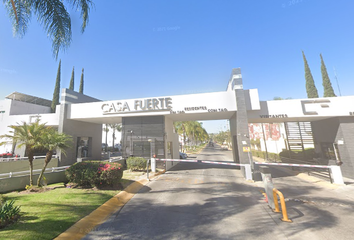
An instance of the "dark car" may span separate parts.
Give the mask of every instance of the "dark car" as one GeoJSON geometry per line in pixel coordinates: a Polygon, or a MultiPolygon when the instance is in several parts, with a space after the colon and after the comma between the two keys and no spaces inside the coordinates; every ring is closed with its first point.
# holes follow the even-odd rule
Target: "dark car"
{"type": "Polygon", "coordinates": [[[186,159],[188,157],[186,153],[180,152],[179,151],[180,159],[186,159]]]}

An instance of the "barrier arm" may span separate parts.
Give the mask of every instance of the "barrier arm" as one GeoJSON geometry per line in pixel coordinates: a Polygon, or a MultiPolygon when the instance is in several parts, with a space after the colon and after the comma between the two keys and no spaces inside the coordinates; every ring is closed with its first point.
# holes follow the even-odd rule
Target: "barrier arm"
{"type": "Polygon", "coordinates": [[[273,196],[275,208],[274,212],[280,212],[279,207],[278,199],[277,198],[277,194],[279,197],[282,209],[283,218],[280,219],[283,221],[287,222],[291,222],[293,221],[288,218],[286,206],[283,194],[275,188],[273,188],[273,196]]]}

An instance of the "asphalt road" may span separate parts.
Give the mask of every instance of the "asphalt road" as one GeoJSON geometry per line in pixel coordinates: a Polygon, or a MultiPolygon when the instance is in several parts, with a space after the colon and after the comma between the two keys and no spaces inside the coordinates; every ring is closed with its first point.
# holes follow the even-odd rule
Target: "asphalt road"
{"type": "MultiPolygon", "coordinates": [[[[238,169],[232,166],[216,165],[197,163],[179,163],[173,169],[158,177],[142,188],[119,212],[115,213],[104,223],[88,234],[84,239],[273,239],[353,239],[354,233],[352,226],[354,222],[353,203],[350,198],[341,197],[339,202],[334,193],[338,196],[344,193],[336,189],[326,189],[326,187],[318,186],[279,169],[273,170],[280,175],[273,178],[275,186],[283,192],[285,197],[289,198],[287,202],[289,217],[293,219],[294,223],[285,223],[280,220],[281,215],[272,212],[260,191],[264,188],[261,182],[246,182],[238,169]]],[[[195,157],[199,160],[222,161],[231,161],[231,151],[224,151],[217,147],[208,147],[200,154],[195,157]]]]}

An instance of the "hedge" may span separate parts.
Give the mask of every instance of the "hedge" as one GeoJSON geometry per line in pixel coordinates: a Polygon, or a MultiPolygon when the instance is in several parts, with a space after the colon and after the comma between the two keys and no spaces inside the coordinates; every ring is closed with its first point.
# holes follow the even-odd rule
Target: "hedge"
{"type": "Polygon", "coordinates": [[[140,170],[145,170],[146,168],[147,160],[141,157],[130,157],[126,160],[127,168],[128,169],[133,171],[140,170]]]}
{"type": "Polygon", "coordinates": [[[78,162],[66,169],[65,173],[67,178],[69,182],[77,184],[80,186],[94,187],[93,186],[99,187],[108,186],[113,186],[119,183],[123,175],[123,169],[121,163],[109,163],[98,161],[86,161],[84,162],[78,162]]]}

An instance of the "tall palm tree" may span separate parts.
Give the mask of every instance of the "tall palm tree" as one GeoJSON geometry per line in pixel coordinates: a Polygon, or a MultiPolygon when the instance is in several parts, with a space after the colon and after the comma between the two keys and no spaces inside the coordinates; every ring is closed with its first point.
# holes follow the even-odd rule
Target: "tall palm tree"
{"type": "Polygon", "coordinates": [[[175,124],[174,125],[175,131],[178,135],[182,135],[183,137],[183,146],[185,149],[186,143],[186,136],[187,138],[186,129],[186,122],[178,121],[173,123],[175,124]]]}
{"type": "Polygon", "coordinates": [[[37,186],[42,186],[41,183],[44,173],[48,164],[51,160],[54,152],[54,150],[59,150],[63,153],[65,154],[65,149],[71,147],[72,141],[72,137],[64,133],[60,133],[56,130],[50,127],[47,127],[43,132],[41,135],[40,142],[41,147],[47,150],[44,162],[44,166],[43,167],[40,175],[37,181],[37,186]]]}
{"type": "Polygon", "coordinates": [[[105,152],[107,152],[107,142],[108,138],[107,137],[109,130],[108,124],[105,124],[105,127],[103,127],[103,131],[105,132],[105,152]]]}
{"type": "MultiPolygon", "coordinates": [[[[22,125],[13,125],[9,126],[12,130],[9,131],[9,134],[1,135],[0,138],[4,138],[11,139],[13,143],[16,143],[18,148],[25,146],[26,150],[25,151],[29,161],[30,169],[30,186],[34,185],[33,184],[33,167],[34,151],[36,148],[40,148],[40,139],[42,134],[46,128],[45,123],[41,124],[38,119],[37,121],[27,124],[26,122],[22,122],[22,125]]],[[[1,142],[0,145],[7,143],[5,142],[1,142]]]]}
{"type": "MultiPolygon", "coordinates": [[[[71,20],[70,15],[62,0],[2,0],[12,21],[14,35],[21,37],[26,33],[33,12],[34,12],[38,20],[47,32],[47,36],[52,40],[52,47],[53,55],[57,58],[60,50],[65,50],[70,44],[72,39],[71,20]]],[[[81,12],[82,23],[81,30],[83,33],[88,23],[90,7],[93,5],[92,0],[66,0],[67,3],[81,12]]]]}
{"type": "Polygon", "coordinates": [[[203,128],[201,123],[196,121],[186,121],[180,122],[182,121],[176,121],[178,122],[174,122],[175,132],[178,134],[183,136],[183,140],[184,146],[186,146],[187,138],[192,140],[192,144],[195,145],[198,140],[201,141],[208,139],[209,137],[205,129],[203,128]]]}

